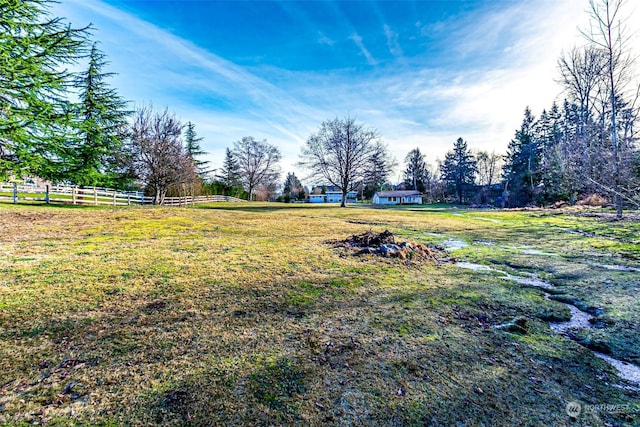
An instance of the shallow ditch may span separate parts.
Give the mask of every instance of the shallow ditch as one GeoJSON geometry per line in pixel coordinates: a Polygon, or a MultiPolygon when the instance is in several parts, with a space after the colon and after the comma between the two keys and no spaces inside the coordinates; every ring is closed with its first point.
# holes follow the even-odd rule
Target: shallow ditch
{"type": "MultiPolygon", "coordinates": [[[[486,265],[461,261],[456,263],[458,267],[479,272],[487,272],[498,273],[501,279],[507,280],[527,286],[535,287],[543,290],[546,299],[553,299],[552,291],[557,289],[554,285],[530,273],[523,276],[512,275],[505,271],[486,265]]],[[[572,338],[568,331],[576,329],[595,329],[592,322],[593,316],[572,304],[565,302],[557,301],[567,306],[571,312],[570,320],[563,322],[549,322],[550,327],[554,332],[571,340],[572,338]]],[[[621,378],[640,386],[640,366],[619,360],[612,357],[590,349],[589,350],[595,355],[608,363],[615,368],[621,378]]],[[[440,244],[448,251],[457,250],[469,246],[469,244],[461,240],[449,238],[440,244]]],[[[632,267],[605,265],[593,265],[597,267],[611,269],[623,269],[632,269],[629,271],[637,271],[632,267]]]]}

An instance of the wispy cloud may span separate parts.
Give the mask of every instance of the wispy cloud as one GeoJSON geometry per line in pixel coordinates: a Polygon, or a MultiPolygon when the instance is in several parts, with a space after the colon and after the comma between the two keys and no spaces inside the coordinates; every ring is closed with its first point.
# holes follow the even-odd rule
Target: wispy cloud
{"type": "Polygon", "coordinates": [[[387,45],[391,54],[396,57],[401,57],[403,54],[402,48],[400,46],[398,40],[399,36],[398,33],[394,32],[388,24],[384,24],[383,29],[384,27],[384,31],[387,41],[387,45]]]}
{"type": "Polygon", "coordinates": [[[362,38],[359,34],[355,33],[349,37],[355,44],[359,48],[360,52],[366,59],[369,65],[377,65],[378,62],[369,51],[365,46],[362,38]]]}
{"type": "Polygon", "coordinates": [[[351,68],[327,70],[321,72],[286,70],[268,65],[249,68],[238,65],[131,14],[98,0],[64,0],[58,7],[76,26],[93,22],[99,30],[96,35],[112,63],[108,71],[119,72],[113,83],[124,96],[139,103],[153,101],[156,106],[170,106],[182,119],[194,122],[215,167],[221,164],[225,148],[246,135],[267,139],[280,147],[284,157],[284,171],[294,170],[300,148],[310,133],[316,130],[322,120],[348,114],[369,125],[377,128],[398,160],[402,160],[408,151],[417,146],[427,152],[432,165],[448,151],[459,136],[465,138],[471,147],[503,152],[521,121],[524,108],[529,105],[536,114],[549,107],[561,90],[555,82],[557,58],[561,51],[581,42],[577,28],[586,22],[582,0],[543,0],[534,3],[506,2],[499,8],[473,12],[437,23],[409,22],[404,30],[412,31],[417,39],[429,39],[429,52],[411,58],[401,46],[394,23],[377,24],[378,39],[367,32],[367,48],[360,33],[341,14],[339,27],[328,36],[318,28],[310,31],[309,45],[325,44],[333,47],[332,51],[353,54],[352,42],[369,65],[376,67],[369,71],[355,71],[351,68]],[[392,55],[390,62],[377,60],[372,51],[379,55],[388,50],[392,55]]]}
{"type": "Polygon", "coordinates": [[[332,46],[335,44],[335,41],[324,34],[323,32],[319,31],[318,32],[318,43],[321,44],[332,46]]]}
{"type": "Polygon", "coordinates": [[[135,100],[138,105],[151,101],[158,107],[166,105],[184,119],[196,123],[199,134],[205,137],[203,148],[210,153],[214,164],[219,162],[226,146],[247,135],[268,139],[281,147],[291,164],[296,161],[293,155],[312,129],[310,123],[315,123],[324,115],[313,107],[297,100],[294,96],[243,68],[170,33],[121,10],[96,0],[67,0],[58,7],[76,26],[91,21],[98,29],[96,35],[111,60],[110,70],[118,73],[113,83],[126,98],[135,100]]]}

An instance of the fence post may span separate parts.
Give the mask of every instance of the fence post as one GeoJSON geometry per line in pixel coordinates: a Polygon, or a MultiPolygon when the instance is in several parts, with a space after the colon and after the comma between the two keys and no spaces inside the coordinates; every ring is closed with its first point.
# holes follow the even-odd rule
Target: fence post
{"type": "Polygon", "coordinates": [[[131,195],[129,194],[127,194],[127,203],[130,207],[131,203],[131,195]]]}
{"type": "Polygon", "coordinates": [[[116,192],[114,189],[113,196],[113,206],[116,206],[116,192]]]}
{"type": "Polygon", "coordinates": [[[77,204],[77,189],[76,187],[72,187],[72,204],[75,205],[77,204]]]}
{"type": "Polygon", "coordinates": [[[47,204],[50,204],[50,187],[47,183],[46,188],[45,199],[45,203],[47,204]]]}
{"type": "Polygon", "coordinates": [[[17,204],[18,200],[18,194],[17,187],[17,183],[13,183],[13,203],[16,204],[17,204]]]}
{"type": "Polygon", "coordinates": [[[97,189],[95,186],[93,190],[94,201],[94,205],[97,205],[98,204],[97,197],[97,189]]]}

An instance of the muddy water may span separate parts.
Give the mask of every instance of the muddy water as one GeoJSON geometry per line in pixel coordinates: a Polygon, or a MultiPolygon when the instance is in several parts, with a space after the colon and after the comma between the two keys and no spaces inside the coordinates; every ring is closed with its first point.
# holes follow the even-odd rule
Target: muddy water
{"type": "Polygon", "coordinates": [[[516,282],[523,285],[537,287],[545,289],[555,289],[553,285],[533,275],[523,276],[515,276],[503,271],[486,265],[464,262],[459,262],[455,265],[461,268],[468,269],[475,271],[492,271],[500,274],[499,278],[516,282]]]}
{"type": "Polygon", "coordinates": [[[447,251],[452,251],[461,249],[466,247],[470,245],[466,242],[461,240],[449,238],[441,244],[447,251]]]}
{"type": "Polygon", "coordinates": [[[593,267],[614,271],[640,272],[640,268],[633,267],[621,265],[609,264],[602,264],[591,262],[587,262],[587,264],[593,267]]]}
{"type": "MultiPolygon", "coordinates": [[[[536,287],[545,290],[551,290],[556,289],[554,285],[539,278],[533,275],[527,277],[515,276],[503,271],[489,266],[465,262],[459,262],[455,265],[462,268],[480,272],[496,272],[501,274],[500,278],[516,282],[524,285],[536,287]]],[[[590,321],[593,316],[568,303],[563,303],[570,309],[571,315],[570,320],[565,322],[550,322],[549,324],[552,330],[561,335],[568,337],[569,330],[574,329],[592,329],[593,325],[590,321]]],[[[620,377],[626,380],[640,385],[640,366],[621,361],[607,355],[592,351],[598,357],[606,361],[617,370],[620,377]]],[[[549,298],[551,294],[545,291],[545,298],[549,298]]]]}
{"type": "Polygon", "coordinates": [[[593,327],[592,323],[590,322],[593,316],[585,312],[580,310],[573,305],[565,303],[571,311],[571,316],[569,321],[563,322],[550,322],[550,326],[552,330],[559,334],[566,335],[570,329],[592,329],[593,327]]]}

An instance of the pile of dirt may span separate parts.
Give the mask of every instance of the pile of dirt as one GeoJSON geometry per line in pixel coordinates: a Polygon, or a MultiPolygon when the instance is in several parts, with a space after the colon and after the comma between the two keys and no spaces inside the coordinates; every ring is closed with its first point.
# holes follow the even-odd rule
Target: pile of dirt
{"type": "Polygon", "coordinates": [[[362,234],[358,235],[353,235],[341,242],[347,245],[353,247],[378,247],[384,244],[394,244],[396,243],[394,235],[390,231],[386,230],[384,232],[377,234],[372,231],[368,231],[362,234]]]}
{"type": "Polygon", "coordinates": [[[380,233],[376,233],[370,231],[357,235],[353,235],[341,241],[330,241],[335,246],[350,249],[357,249],[355,255],[365,255],[369,254],[392,258],[433,261],[437,263],[448,259],[446,252],[435,247],[430,247],[421,243],[406,241],[398,242],[392,232],[386,230],[380,233]]]}

